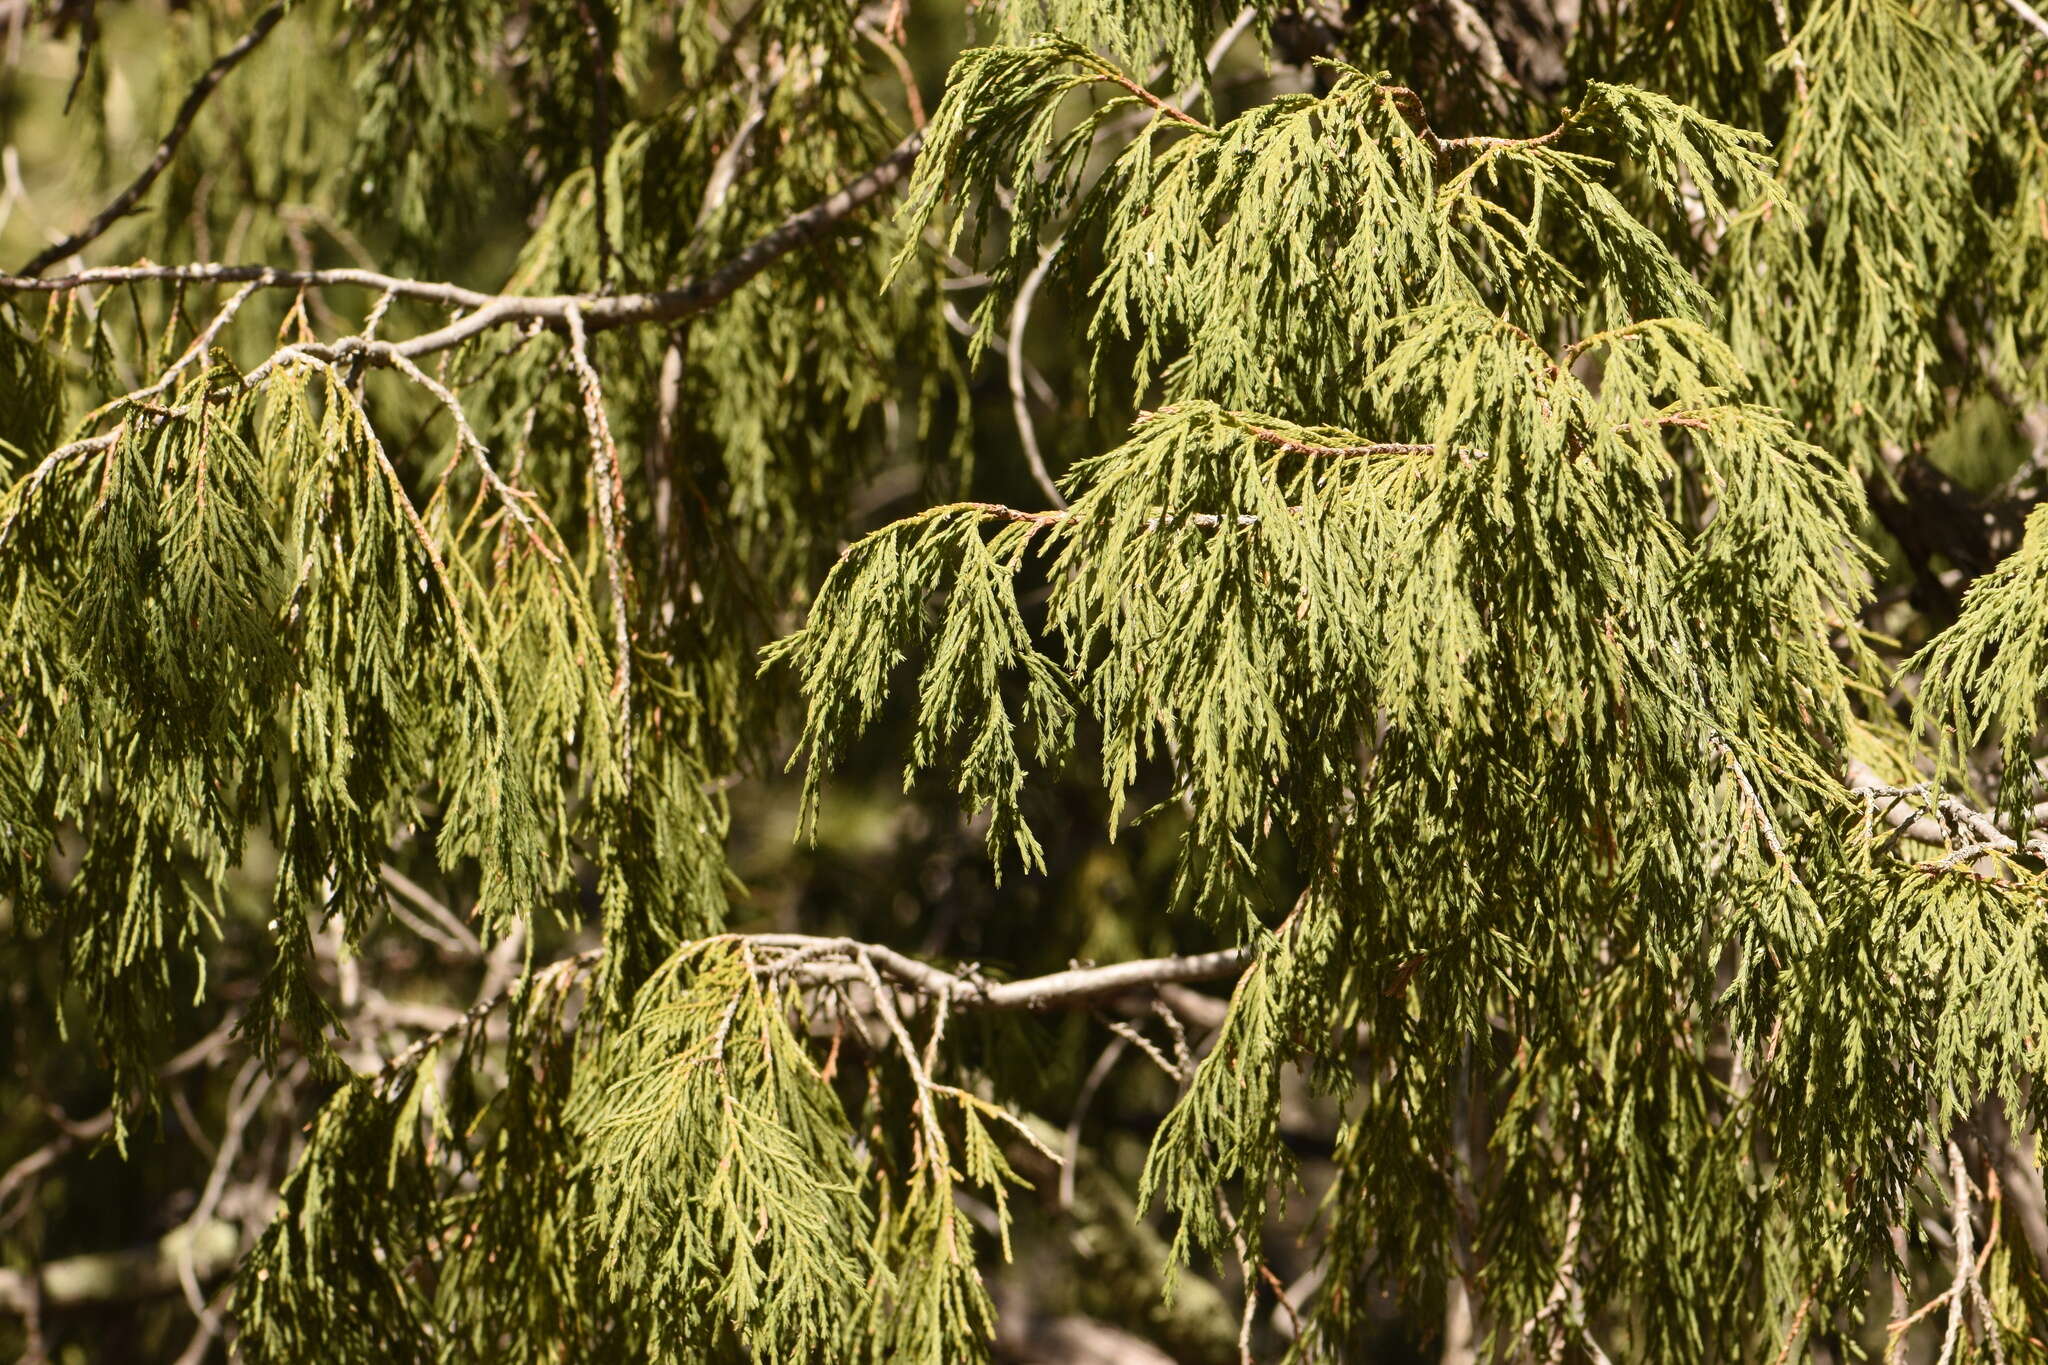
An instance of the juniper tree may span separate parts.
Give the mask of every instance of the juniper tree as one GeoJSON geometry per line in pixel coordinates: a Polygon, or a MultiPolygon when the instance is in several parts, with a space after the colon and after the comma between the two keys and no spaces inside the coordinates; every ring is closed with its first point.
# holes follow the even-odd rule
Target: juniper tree
{"type": "Polygon", "coordinates": [[[29,1358],[873,1360],[1930,1360],[2048,1360],[2048,1208],[2036,1159],[2048,1036],[2048,21],[2019,0],[1454,1],[1224,10],[1169,0],[652,5],[616,0],[29,2],[9,6],[0,311],[0,943],[10,979],[0,1329],[29,1358]]]}

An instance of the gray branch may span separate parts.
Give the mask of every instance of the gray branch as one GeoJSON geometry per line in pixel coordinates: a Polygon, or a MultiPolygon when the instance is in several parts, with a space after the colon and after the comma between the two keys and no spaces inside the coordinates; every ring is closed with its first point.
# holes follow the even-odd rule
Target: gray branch
{"type": "Polygon", "coordinates": [[[536,324],[566,333],[572,311],[590,332],[644,323],[676,321],[705,311],[726,299],[780,258],[831,233],[850,214],[900,183],[922,145],[922,133],[912,133],[879,163],[832,195],[780,223],[711,272],[664,290],[618,295],[588,294],[527,296],[490,293],[451,283],[407,279],[358,268],[291,270],[266,265],[194,264],[169,266],[143,265],[92,269],[50,279],[36,278],[41,259],[20,275],[0,275],[0,294],[69,291],[91,286],[141,282],[204,284],[250,284],[266,288],[356,286],[469,311],[444,326],[397,343],[353,335],[331,343],[294,346],[289,352],[332,363],[359,356],[380,364],[438,353],[498,327],[536,324]]]}

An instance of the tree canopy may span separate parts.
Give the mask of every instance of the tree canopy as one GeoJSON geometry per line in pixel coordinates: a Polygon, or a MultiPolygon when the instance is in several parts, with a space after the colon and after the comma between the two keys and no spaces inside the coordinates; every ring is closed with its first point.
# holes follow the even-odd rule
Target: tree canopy
{"type": "Polygon", "coordinates": [[[2048,19],[2020,0],[1371,0],[1223,9],[1184,0],[717,0],[677,7],[632,0],[15,0],[0,10],[0,956],[10,984],[0,1164],[0,1339],[30,1359],[892,1361],[2048,1361],[2048,1205],[2036,1151],[2048,1090],[2048,19]]]}

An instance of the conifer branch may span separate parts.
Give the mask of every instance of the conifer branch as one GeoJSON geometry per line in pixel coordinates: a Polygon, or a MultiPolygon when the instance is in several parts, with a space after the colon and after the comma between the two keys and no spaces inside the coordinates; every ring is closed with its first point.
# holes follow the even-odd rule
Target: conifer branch
{"type": "MultiPolygon", "coordinates": [[[[724,0],[642,79],[640,56],[678,36],[583,0],[544,0],[512,41],[470,12],[378,7],[311,79],[265,91],[336,176],[211,179],[191,227],[290,249],[196,248],[186,263],[0,275],[0,618],[0,896],[32,901],[19,954],[71,965],[122,1097],[145,1092],[184,954],[229,971],[253,1048],[164,1093],[203,1148],[175,1216],[275,1222],[247,1257],[231,1318],[252,1361],[477,1353],[513,1336],[542,1353],[973,1360],[1017,1308],[996,1257],[1043,1264],[1048,1226],[1003,1204],[1016,1170],[1056,1167],[1075,1232],[1131,1225],[1129,1203],[1086,1177],[1099,1128],[1153,1127],[1140,1199],[1180,1222],[1166,1259],[1232,1300],[1212,1346],[1342,1353],[1379,1276],[1453,1287],[1446,1339],[1537,1359],[1716,1337],[1786,1360],[1823,1326],[1875,1328],[1848,1272],[1934,1166],[1960,1245],[1900,1250],[1906,1283],[1956,1285],[1914,1320],[1958,1354],[1990,1354],[2031,1293],[1997,1223],[2042,1201],[2012,1175],[2048,1029],[2042,955],[2048,531],[1918,473],[2043,352],[2031,130],[2048,105],[1990,46],[2045,31],[2032,0],[1928,19],[1912,6],[1800,0],[1721,26],[1607,6],[1584,44],[1557,15],[1430,0],[1415,79],[1330,62],[1309,88],[1221,111],[1200,74],[1262,17],[1085,0],[996,8],[919,136],[891,151],[871,87],[894,66],[912,106],[937,73],[890,13],[724,0]],[[982,969],[888,946],[890,897],[858,896],[840,933],[730,933],[732,859],[778,805],[720,798],[766,732],[754,665],[791,671],[803,704],[799,830],[815,831],[820,784],[892,744],[1031,871],[1156,798],[1186,813],[1172,857],[1137,863],[1112,938],[1145,943],[1181,903],[1247,949],[1069,968],[1045,942],[982,969]],[[943,479],[975,404],[949,325],[1008,358],[1007,394],[1039,491],[1015,507],[975,482],[841,550],[839,532],[943,479]],[[1064,1128],[1023,1128],[961,1077],[1001,1077],[1034,1044],[1083,1087],[1064,1128]],[[1172,403],[1103,449],[1037,448],[1053,395],[1087,379],[1111,403],[1172,403]],[[1986,574],[1951,627],[1893,585],[1864,533],[1864,482],[1911,565],[1986,574]],[[479,288],[382,273],[336,221],[341,196],[370,240],[522,262],[479,288]],[[1296,1178],[1332,1194],[1293,1290],[1260,1255],[1296,1178]],[[255,939],[242,846],[260,830],[276,847],[270,972],[206,928],[255,939]],[[1977,1188],[1940,1138],[2002,1103],[2017,1119],[1977,1188]],[[474,920],[380,866],[424,816],[430,857],[474,920]],[[1111,1083],[1136,1048],[1172,1078],[1179,1099],[1156,1125],[1111,1083]],[[572,900],[590,913],[556,963],[527,954],[527,911],[572,900]],[[1286,1070],[1359,1079],[1354,1104],[1315,1097],[1309,1145],[1286,1070]],[[968,324],[937,277],[876,288],[912,260],[988,291],[968,324]],[[1086,315],[1055,337],[1042,301],[1055,254],[1086,315]],[[1270,934],[1270,891],[1314,860],[1316,886],[1270,934]],[[1099,750],[1100,806],[1047,798],[1099,750]],[[478,194],[532,211],[462,224],[478,194]],[[493,186],[515,138],[537,175],[493,186]],[[294,1082],[316,1064],[350,1082],[319,1095],[294,1082]],[[1883,743],[1885,780],[1844,760],[1883,743]],[[1786,77],[1721,91],[1729,68],[1786,77]]],[[[63,1115],[0,1180],[0,1222],[95,1195],[63,1115]]],[[[203,1353],[226,1312],[191,1257],[171,1256],[203,1353]]],[[[1269,16],[1280,48],[1344,51],[1340,18],[1269,16]]],[[[903,894],[942,919],[975,899],[920,877],[903,894]]],[[[24,1084],[54,1096],[76,1068],[54,1053],[24,1084]]]]}
{"type": "MultiPolygon", "coordinates": [[[[876,944],[803,935],[766,933],[743,937],[754,944],[800,952],[836,953],[849,961],[864,960],[911,989],[933,997],[946,996],[954,1008],[1025,1011],[1088,1005],[1110,997],[1159,986],[1233,978],[1255,959],[1251,949],[1227,949],[1203,954],[1144,959],[1092,967],[1079,967],[1019,981],[993,982],[974,969],[951,972],[876,944]]],[[[811,955],[796,970],[800,970],[824,959],[811,955]]]]}
{"type": "MultiPolygon", "coordinates": [[[[1972,1256],[1968,1174],[1957,1146],[1952,1140],[1948,1145],[1953,1180],[1952,1206],[1953,1210],[1952,1241],[1958,1261],[1951,1285],[1912,1313],[1887,1325],[1888,1344],[1884,1359],[1894,1360],[1904,1335],[1912,1326],[1946,1306],[1950,1307],[1950,1325],[1945,1336],[1944,1358],[1954,1344],[1954,1335],[1967,1300],[1982,1293],[1981,1278],[1999,1241],[2003,1220],[1997,1216],[1998,1180],[1995,1168],[1989,1173],[1989,1194],[1993,1207],[1984,1244],[1972,1256]]],[[[1987,1308],[1985,1325],[1991,1341],[1997,1342],[1998,1326],[1987,1308]]]]}
{"type": "Polygon", "coordinates": [[[458,447],[469,451],[485,486],[491,490],[507,513],[517,522],[536,551],[551,564],[559,566],[564,560],[539,529],[544,525],[559,545],[559,532],[532,493],[511,485],[501,476],[490,458],[489,452],[475,432],[454,392],[405,357],[395,356],[392,361],[393,367],[433,396],[449,414],[457,432],[458,447]]]}
{"type": "Polygon", "coordinates": [[[1446,144],[1434,129],[1428,117],[1426,107],[1419,93],[1408,86],[1384,84],[1376,87],[1383,93],[1410,128],[1429,148],[1441,169],[1446,157],[1446,144]]]}
{"type": "Polygon", "coordinates": [[[1802,884],[1772,820],[1767,807],[1726,739],[1717,732],[1709,731],[1709,742],[1727,764],[1736,780],[1747,814],[1757,826],[1762,838],[1789,879],[1796,885],[1802,884]]]}
{"type": "MultiPolygon", "coordinates": [[[[1012,981],[991,981],[974,966],[952,972],[881,945],[846,939],[782,933],[718,935],[679,951],[721,942],[772,950],[777,956],[763,960],[754,969],[760,976],[826,984],[878,973],[903,988],[934,1000],[944,999],[951,1009],[1028,1012],[1089,1007],[1115,997],[1172,986],[1234,978],[1256,959],[1252,949],[1242,948],[1083,967],[1012,981]]],[[[606,953],[601,946],[561,958],[481,998],[458,1019],[415,1040],[383,1066],[378,1076],[388,1079],[408,1069],[437,1044],[476,1025],[509,1000],[544,983],[565,981],[599,963],[606,953]]]]}
{"type": "Polygon", "coordinates": [[[211,263],[171,266],[149,264],[91,269],[44,281],[28,271],[0,277],[0,294],[66,292],[96,285],[145,282],[224,284],[253,283],[262,288],[357,286],[471,311],[443,327],[395,344],[357,336],[289,348],[290,352],[332,362],[359,356],[378,364],[396,355],[414,359],[446,350],[500,326],[536,323],[565,333],[573,309],[588,333],[641,324],[673,322],[701,313],[722,302],[783,256],[825,236],[851,214],[899,183],[922,145],[922,133],[912,133],[874,167],[828,197],[785,220],[709,273],[663,290],[625,294],[518,295],[490,293],[450,283],[403,278],[358,268],[302,269],[211,263]]]}
{"type": "Polygon", "coordinates": [[[289,0],[277,0],[255,19],[242,38],[215,59],[191,87],[176,113],[170,128],[160,140],[151,159],[139,175],[80,230],[40,252],[20,269],[21,276],[36,277],[51,265],[67,257],[94,241],[133,209],[171,161],[204,103],[224,78],[258,47],[284,16],[289,0]]]}
{"type": "MultiPolygon", "coordinates": [[[[1956,868],[1985,855],[1996,855],[2007,863],[2024,849],[2048,857],[2043,832],[2021,828],[2019,839],[2000,827],[1997,821],[1951,793],[1934,796],[1931,781],[1902,787],[1882,781],[1868,764],[1852,757],[1847,764],[1848,789],[1864,797],[1872,814],[1898,832],[1899,837],[1946,850],[1941,857],[1915,864],[1923,872],[1956,868]]],[[[2036,809],[2024,812],[2035,825],[2048,822],[2048,810],[2036,809]]]]}
{"type": "Polygon", "coordinates": [[[1324,444],[1301,441],[1265,427],[1250,424],[1244,429],[1250,434],[1289,453],[1323,457],[1363,457],[1447,453],[1469,462],[1488,458],[1488,452],[1474,447],[1428,443],[1383,442],[1352,445],[1324,444]]]}
{"type": "Polygon", "coordinates": [[[1520,138],[1492,135],[1474,135],[1446,138],[1437,133],[1427,115],[1426,107],[1419,93],[1409,86],[1384,84],[1377,88],[1385,93],[1411,129],[1431,149],[1441,168],[1450,152],[1528,149],[1546,146],[1562,137],[1573,128],[1581,111],[1567,110],[1558,126],[1543,134],[1520,138]]]}

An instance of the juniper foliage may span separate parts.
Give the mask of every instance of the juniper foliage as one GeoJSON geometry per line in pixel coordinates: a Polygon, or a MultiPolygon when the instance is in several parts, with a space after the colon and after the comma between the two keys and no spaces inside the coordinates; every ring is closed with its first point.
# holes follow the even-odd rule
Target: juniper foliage
{"type": "MultiPolygon", "coordinates": [[[[1212,9],[1175,0],[1007,0],[987,7],[306,0],[220,4],[29,9],[117,188],[126,159],[116,72],[145,70],[170,135],[136,192],[160,212],[106,215],[64,262],[0,278],[0,952],[30,987],[9,1008],[22,1097],[104,1101],[106,1139],[129,1164],[212,1127],[176,1221],[233,1224],[233,1280],[214,1300],[188,1255],[168,1274],[187,1304],[135,1310],[131,1350],[229,1350],[248,1359],[1028,1360],[1076,1324],[1199,1359],[1354,1360],[1438,1340],[1445,1360],[2048,1360],[2048,1211],[2032,1147],[2048,1111],[2047,659],[2048,30],[2011,0],[1212,9]],[[848,830],[871,804],[906,810],[887,865],[848,830]]],[[[0,1246],[23,1266],[21,1344],[86,1335],[41,1269],[70,1238],[75,1126],[7,1133],[0,1246]]]]}

